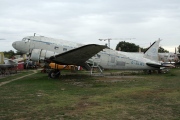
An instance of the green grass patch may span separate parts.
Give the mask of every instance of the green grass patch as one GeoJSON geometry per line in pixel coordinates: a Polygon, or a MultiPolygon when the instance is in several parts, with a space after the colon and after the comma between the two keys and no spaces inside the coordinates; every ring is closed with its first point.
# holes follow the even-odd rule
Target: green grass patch
{"type": "Polygon", "coordinates": [[[18,73],[9,75],[1,75],[0,78],[0,83],[3,82],[8,81],[15,78],[20,77],[24,75],[26,75],[32,73],[32,71],[28,71],[27,70],[23,71],[18,71],[18,73]]]}
{"type": "MultiPolygon", "coordinates": [[[[46,74],[38,72],[38,73],[4,85],[0,87],[0,120],[15,119],[73,119],[77,120],[82,119],[149,119],[179,119],[180,111],[180,69],[173,69],[168,72],[170,73],[163,74],[141,75],[137,75],[141,77],[132,77],[126,78],[120,77],[118,78],[94,77],[87,75],[76,74],[72,75],[64,75],[57,79],[52,79],[48,78],[46,74]],[[115,82],[112,81],[116,78],[115,82]]],[[[25,72],[16,75],[7,77],[2,79],[11,79],[25,74],[29,74],[29,72],[25,72]]]]}

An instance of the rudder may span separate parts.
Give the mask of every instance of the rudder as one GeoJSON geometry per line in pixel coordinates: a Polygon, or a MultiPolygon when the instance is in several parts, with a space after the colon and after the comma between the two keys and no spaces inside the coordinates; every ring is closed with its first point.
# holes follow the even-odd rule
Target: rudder
{"type": "Polygon", "coordinates": [[[160,39],[156,41],[145,51],[144,56],[146,58],[156,61],[158,61],[158,51],[159,47],[160,39]]]}

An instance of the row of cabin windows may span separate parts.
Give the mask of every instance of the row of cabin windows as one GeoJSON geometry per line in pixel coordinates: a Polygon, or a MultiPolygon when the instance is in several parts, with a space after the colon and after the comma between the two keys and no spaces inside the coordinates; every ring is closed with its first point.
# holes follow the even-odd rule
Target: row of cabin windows
{"type": "MultiPolygon", "coordinates": [[[[55,45],[54,49],[57,50],[60,48],[56,46],[55,45]]],[[[63,48],[63,51],[67,51],[67,48],[63,48]]]]}
{"type": "MultiPolygon", "coordinates": [[[[28,38],[23,38],[22,41],[26,42],[30,42],[30,39],[28,38]]],[[[56,46],[55,45],[54,49],[57,50],[60,48],[56,46]]],[[[63,51],[67,51],[67,48],[63,48],[63,51]]]]}

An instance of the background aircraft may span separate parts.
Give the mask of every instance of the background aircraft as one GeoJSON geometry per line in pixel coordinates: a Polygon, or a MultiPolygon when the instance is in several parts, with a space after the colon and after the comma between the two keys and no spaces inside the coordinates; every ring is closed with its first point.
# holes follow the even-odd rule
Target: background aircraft
{"type": "Polygon", "coordinates": [[[166,63],[169,62],[170,63],[174,63],[179,61],[179,59],[177,55],[178,54],[172,53],[158,53],[159,55],[159,60],[166,63]]]}
{"type": "Polygon", "coordinates": [[[179,59],[176,53],[158,53],[159,58],[159,62],[160,60],[164,66],[175,67],[176,64],[179,63],[179,59]]]}
{"type": "MultiPolygon", "coordinates": [[[[131,70],[153,70],[158,69],[158,70],[162,67],[163,67],[159,61],[158,60],[158,52],[159,44],[160,40],[158,40],[152,44],[150,48],[143,54],[126,52],[117,51],[109,49],[105,49],[106,47],[107,46],[94,44],[84,45],[77,43],[72,42],[59,39],[55,39],[41,36],[30,36],[23,38],[22,41],[17,41],[12,44],[13,47],[17,50],[24,53],[29,53],[30,55],[30,59],[34,61],[43,62],[49,60],[59,64],[68,65],[74,65],[81,66],[89,71],[92,67],[97,66],[101,71],[102,67],[104,69],[110,69],[131,70]]],[[[49,76],[51,77],[55,77],[59,76],[59,71],[54,70],[50,72],[49,76]]]]}
{"type": "Polygon", "coordinates": [[[2,52],[0,52],[0,75],[2,75],[9,74],[13,72],[17,72],[16,69],[16,68],[18,64],[16,60],[12,60],[10,59],[4,58],[4,53],[2,52]]]}

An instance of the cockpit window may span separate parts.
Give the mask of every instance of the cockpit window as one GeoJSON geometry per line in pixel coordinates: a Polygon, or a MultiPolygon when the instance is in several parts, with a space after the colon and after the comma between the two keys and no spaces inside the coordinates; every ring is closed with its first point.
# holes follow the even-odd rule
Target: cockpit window
{"type": "Polygon", "coordinates": [[[23,38],[22,41],[26,42],[30,42],[30,39],[28,38],[23,38]]]}

